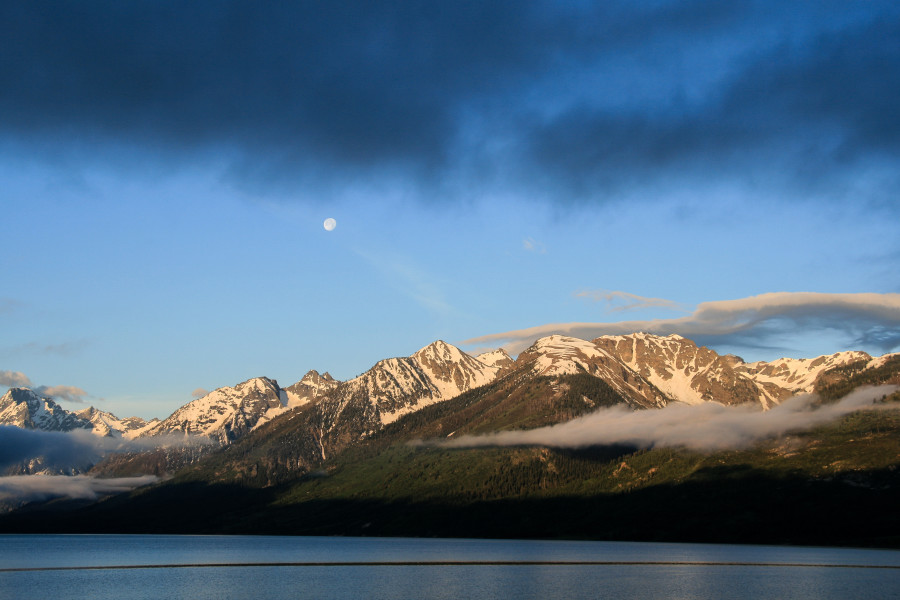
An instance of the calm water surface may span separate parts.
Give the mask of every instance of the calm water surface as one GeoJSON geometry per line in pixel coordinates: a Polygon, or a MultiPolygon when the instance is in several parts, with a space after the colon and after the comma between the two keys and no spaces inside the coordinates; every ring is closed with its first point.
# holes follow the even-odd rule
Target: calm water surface
{"type": "Polygon", "coordinates": [[[216,536],[0,535],[0,598],[210,598],[544,598],[760,598],[823,599],[856,597],[875,598],[900,598],[900,552],[881,550],[647,543],[542,541],[216,536]],[[407,563],[525,562],[533,564],[397,565],[407,563]],[[539,564],[555,562],[596,563],[571,565],[539,564]],[[129,567],[90,569],[83,567],[129,567]]]}

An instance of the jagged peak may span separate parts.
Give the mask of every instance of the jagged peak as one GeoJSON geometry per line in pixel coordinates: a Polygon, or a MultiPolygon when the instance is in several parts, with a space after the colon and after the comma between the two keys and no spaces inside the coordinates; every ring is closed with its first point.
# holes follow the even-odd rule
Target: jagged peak
{"type": "Polygon", "coordinates": [[[225,387],[216,389],[216,391],[224,389],[244,389],[248,387],[263,388],[273,388],[278,389],[278,384],[276,380],[263,376],[251,378],[236,385],[232,388],[225,387]]]}
{"type": "Polygon", "coordinates": [[[12,387],[4,395],[4,397],[8,396],[17,402],[21,402],[24,401],[22,397],[28,398],[32,398],[40,400],[53,400],[50,398],[42,396],[30,388],[24,387],[12,387]]]}
{"type": "Polygon", "coordinates": [[[305,382],[309,380],[314,382],[323,376],[318,373],[318,371],[313,369],[307,372],[300,380],[300,382],[305,382]]]}
{"type": "Polygon", "coordinates": [[[310,370],[301,378],[300,383],[307,383],[311,382],[315,383],[321,380],[327,382],[337,382],[328,372],[320,373],[316,370],[310,370]]]}
{"type": "Polygon", "coordinates": [[[235,393],[243,393],[254,389],[261,392],[266,391],[274,391],[276,394],[280,389],[276,380],[263,376],[250,378],[233,386],[224,386],[216,388],[205,395],[194,399],[177,409],[169,418],[173,416],[205,405],[211,402],[218,402],[223,396],[229,397],[235,393]]]}
{"type": "Polygon", "coordinates": [[[516,363],[502,347],[491,351],[481,353],[474,357],[479,362],[486,366],[501,369],[505,369],[510,367],[516,363]]]}
{"type": "Polygon", "coordinates": [[[505,358],[512,359],[508,353],[505,349],[501,348],[497,348],[497,349],[484,352],[479,354],[475,356],[475,358],[485,363],[485,359],[490,359],[505,358]]]}
{"type": "Polygon", "coordinates": [[[458,348],[442,340],[436,340],[436,341],[422,348],[410,357],[422,360],[431,360],[456,361],[468,355],[463,352],[458,348]]]}
{"type": "Polygon", "coordinates": [[[9,389],[0,400],[1,401],[11,401],[17,404],[25,403],[29,406],[29,410],[32,411],[44,405],[51,411],[60,411],[65,414],[72,414],[61,406],[50,396],[44,396],[29,388],[23,387],[18,387],[9,389]]]}
{"type": "Polygon", "coordinates": [[[125,421],[133,419],[138,419],[142,421],[147,421],[138,417],[131,417],[121,418],[113,413],[99,409],[93,406],[88,406],[88,407],[74,412],[75,415],[89,420],[96,417],[111,419],[117,421],[125,421]]]}

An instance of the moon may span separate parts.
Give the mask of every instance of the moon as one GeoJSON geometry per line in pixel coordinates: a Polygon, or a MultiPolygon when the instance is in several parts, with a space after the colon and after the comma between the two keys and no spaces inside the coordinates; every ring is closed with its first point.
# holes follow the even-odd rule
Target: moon
{"type": "Polygon", "coordinates": [[[334,230],[337,224],[336,220],[333,218],[328,218],[324,221],[323,226],[326,231],[330,231],[334,230]]]}

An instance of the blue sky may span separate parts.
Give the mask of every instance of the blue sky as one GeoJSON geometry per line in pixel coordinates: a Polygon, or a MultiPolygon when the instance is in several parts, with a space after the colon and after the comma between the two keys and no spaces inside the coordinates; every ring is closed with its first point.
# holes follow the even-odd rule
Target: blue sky
{"type": "Polygon", "coordinates": [[[894,2],[747,2],[557,3],[307,2],[261,6],[251,2],[50,2],[9,2],[0,9],[0,208],[4,227],[0,257],[0,385],[42,385],[72,410],[88,403],[121,415],[166,416],[199,389],[209,390],[265,374],[288,386],[312,368],[350,379],[384,357],[406,355],[439,338],[473,351],[502,344],[515,351],[536,335],[556,331],[590,335],[629,327],[679,333],[749,360],[814,355],[852,348],[879,354],[900,348],[900,34],[900,9],[894,2]],[[330,216],[339,224],[329,233],[321,224],[330,216]]]}

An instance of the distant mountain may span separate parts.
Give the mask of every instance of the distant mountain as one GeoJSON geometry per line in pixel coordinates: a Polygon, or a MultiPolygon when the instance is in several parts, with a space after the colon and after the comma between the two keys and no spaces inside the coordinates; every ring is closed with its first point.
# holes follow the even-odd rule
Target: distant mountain
{"type": "Polygon", "coordinates": [[[401,416],[437,402],[455,397],[462,393],[490,382],[503,370],[503,358],[498,356],[491,356],[492,364],[487,364],[465,353],[451,345],[439,340],[419,350],[409,357],[381,360],[368,371],[335,390],[333,418],[335,423],[340,420],[339,415],[349,405],[361,410],[370,417],[370,426],[372,430],[394,421],[401,416]]]}
{"type": "Polygon", "coordinates": [[[473,357],[440,340],[407,357],[382,360],[357,378],[340,383],[282,416],[276,416],[218,456],[207,459],[198,468],[222,481],[278,483],[314,470],[351,447],[363,444],[374,436],[406,435],[412,426],[434,438],[509,429],[524,429],[561,423],[604,406],[619,404],[636,410],[661,408],[673,403],[751,404],[768,409],[793,393],[808,391],[829,377],[845,380],[848,373],[835,375],[853,365],[852,373],[869,370],[879,362],[863,353],[843,353],[806,361],[782,359],[770,370],[765,363],[746,363],[737,356],[722,356],[678,335],[664,337],[638,333],[627,336],[606,336],[590,341],[564,336],[549,336],[538,340],[514,361],[502,352],[473,357]]]}
{"type": "MultiPolygon", "coordinates": [[[[330,439],[337,447],[344,444],[338,440],[350,441],[369,435],[403,416],[434,404],[454,398],[465,392],[490,383],[512,363],[505,353],[491,355],[489,365],[440,340],[421,349],[408,357],[391,358],[380,361],[364,373],[337,386],[312,407],[310,412],[315,415],[318,438],[324,442],[330,439]]],[[[320,449],[327,455],[324,446],[320,449]]]]}
{"type": "Polygon", "coordinates": [[[821,387],[829,377],[842,377],[835,372],[849,365],[857,365],[860,370],[876,368],[889,359],[890,355],[874,359],[865,352],[855,351],[846,351],[810,359],[782,358],[769,362],[740,363],[736,369],[753,379],[772,403],[778,403],[794,395],[816,392],[817,386],[821,387]]]}
{"type": "Polygon", "coordinates": [[[140,437],[149,437],[167,434],[179,434],[187,436],[205,436],[223,443],[232,442],[254,428],[262,420],[267,420],[284,409],[288,399],[275,380],[257,376],[233,387],[222,387],[181,407],[168,417],[142,432],[140,437]]]}
{"type": "MultiPolygon", "coordinates": [[[[268,396],[274,416],[258,425],[253,434],[234,440],[233,448],[226,448],[220,456],[224,464],[221,476],[228,479],[230,470],[235,469],[245,476],[260,477],[273,481],[286,474],[308,471],[321,462],[381,430],[386,425],[426,407],[441,403],[490,383],[511,367],[512,361],[503,351],[491,353],[487,364],[442,341],[437,341],[409,356],[382,360],[358,377],[342,382],[312,373],[282,393],[295,406],[285,411],[274,404],[272,391],[268,396]]],[[[115,470],[102,470],[106,474],[122,473],[125,465],[116,465],[115,470]]],[[[193,410],[182,413],[195,419],[199,411],[193,410]]],[[[219,423],[227,418],[223,410],[219,423]]]]}
{"type": "Polygon", "coordinates": [[[504,349],[498,349],[496,350],[487,352],[477,355],[475,358],[482,363],[489,366],[499,367],[501,373],[505,370],[509,370],[514,366],[515,362],[504,349]]]}
{"type": "Polygon", "coordinates": [[[707,347],[699,347],[692,341],[677,335],[663,337],[641,333],[619,336],[602,336],[591,343],[614,356],[625,366],[663,392],[668,400],[692,404],[711,402],[726,404],[758,403],[764,408],[769,408],[796,394],[813,392],[816,379],[826,370],[862,360],[872,360],[868,354],[861,352],[844,352],[812,359],[779,359],[770,363],[763,362],[747,363],[735,355],[720,355],[707,347]]]}
{"type": "Polygon", "coordinates": [[[327,372],[320,375],[317,371],[311,370],[298,382],[288,387],[283,390],[287,399],[284,403],[286,409],[294,408],[305,405],[332,390],[340,383],[336,380],[327,372]]]}
{"type": "Polygon", "coordinates": [[[604,381],[619,393],[623,399],[628,399],[638,408],[660,408],[673,401],[647,379],[626,365],[619,356],[603,347],[598,343],[560,335],[552,335],[538,340],[530,347],[521,353],[517,359],[517,366],[526,366],[534,376],[556,377],[583,373],[604,381]]]}
{"type": "Polygon", "coordinates": [[[874,365],[873,358],[863,352],[842,352],[813,359],[779,359],[775,361],[747,363],[735,355],[721,355],[679,335],[659,336],[642,333],[628,335],[603,336],[590,341],[556,335],[542,338],[521,354],[517,362],[530,361],[535,372],[544,375],[572,374],[582,372],[604,379],[620,393],[643,407],[661,407],[673,402],[692,404],[715,402],[727,405],[751,403],[769,408],[796,394],[813,392],[819,377],[830,370],[850,364],[874,365]]]}
{"type": "Polygon", "coordinates": [[[26,429],[60,432],[65,432],[77,429],[92,430],[93,426],[90,420],[77,415],[62,408],[51,398],[41,396],[28,388],[11,388],[0,400],[0,424],[11,425],[26,429]]]}
{"type": "Polygon", "coordinates": [[[120,419],[111,413],[97,409],[91,406],[73,413],[74,415],[91,423],[93,433],[100,436],[130,438],[140,434],[144,430],[155,425],[159,420],[154,418],[149,422],[139,417],[131,417],[120,419]]]}
{"type": "Polygon", "coordinates": [[[27,388],[11,388],[0,400],[0,425],[12,425],[23,428],[43,431],[64,432],[76,430],[86,430],[98,436],[111,437],[132,437],[158,420],[148,422],[138,417],[120,419],[111,413],[90,407],[74,412],[64,409],[51,398],[42,396],[27,388]]]}
{"type": "MultiPolygon", "coordinates": [[[[767,410],[795,394],[817,391],[825,385],[839,386],[851,376],[872,369],[888,358],[873,358],[862,352],[843,352],[811,359],[792,359],[747,363],[733,355],[721,355],[678,335],[662,336],[639,333],[629,335],[603,336],[590,341],[557,335],[541,338],[513,360],[503,349],[472,356],[440,339],[407,357],[383,359],[359,376],[343,382],[311,370],[301,380],[283,389],[269,377],[252,378],[233,387],[222,387],[179,408],[165,420],[122,419],[92,407],[73,413],[23,387],[10,390],[0,401],[0,423],[50,431],[90,430],[96,435],[150,440],[158,436],[200,436],[228,446],[256,431],[260,433],[247,443],[268,454],[258,473],[302,473],[412,413],[465,395],[470,407],[441,421],[446,434],[495,428],[525,428],[561,422],[602,406],[619,403],[635,409],[658,409],[673,403],[755,404],[767,410]]],[[[153,459],[154,473],[165,473],[195,461],[199,455],[195,449],[182,456],[170,447],[153,459]]],[[[146,456],[118,460],[104,472],[133,472],[137,464],[147,464],[146,456]]],[[[250,466],[232,461],[236,472],[248,473],[250,466]]]]}
{"type": "MultiPolygon", "coordinates": [[[[57,502],[31,506],[0,519],[0,532],[230,533],[261,534],[547,538],[900,547],[900,460],[900,356],[835,355],[777,365],[746,363],[737,357],[712,355],[687,340],[636,335],[590,341],[556,337],[540,340],[485,384],[430,403],[431,387],[408,372],[418,360],[379,363],[352,386],[349,381],[270,420],[230,443],[182,465],[180,472],[154,486],[92,504],[57,502]],[[534,441],[507,447],[449,447],[438,442],[464,435],[527,429],[562,423],[602,407],[621,405],[607,414],[613,423],[655,421],[653,398],[660,403],[703,402],[704,394],[721,388],[734,401],[761,409],[784,391],[816,391],[823,406],[807,406],[812,412],[833,410],[829,403],[864,385],[894,384],[859,394],[871,396],[856,411],[809,429],[792,429],[750,444],[745,440],[731,449],[695,451],[670,445],[617,444],[537,446],[534,441]],[[381,425],[380,394],[369,398],[365,383],[389,374],[400,379],[390,399],[414,408],[381,425]]],[[[696,410],[679,408],[659,417],[729,413],[729,418],[759,421],[760,413],[707,406],[696,410]]],[[[458,362],[452,349],[436,353],[432,370],[451,374],[458,362]]],[[[155,454],[126,466],[161,469],[163,457],[155,454]]],[[[574,425],[593,427],[595,416],[574,425]]]]}

